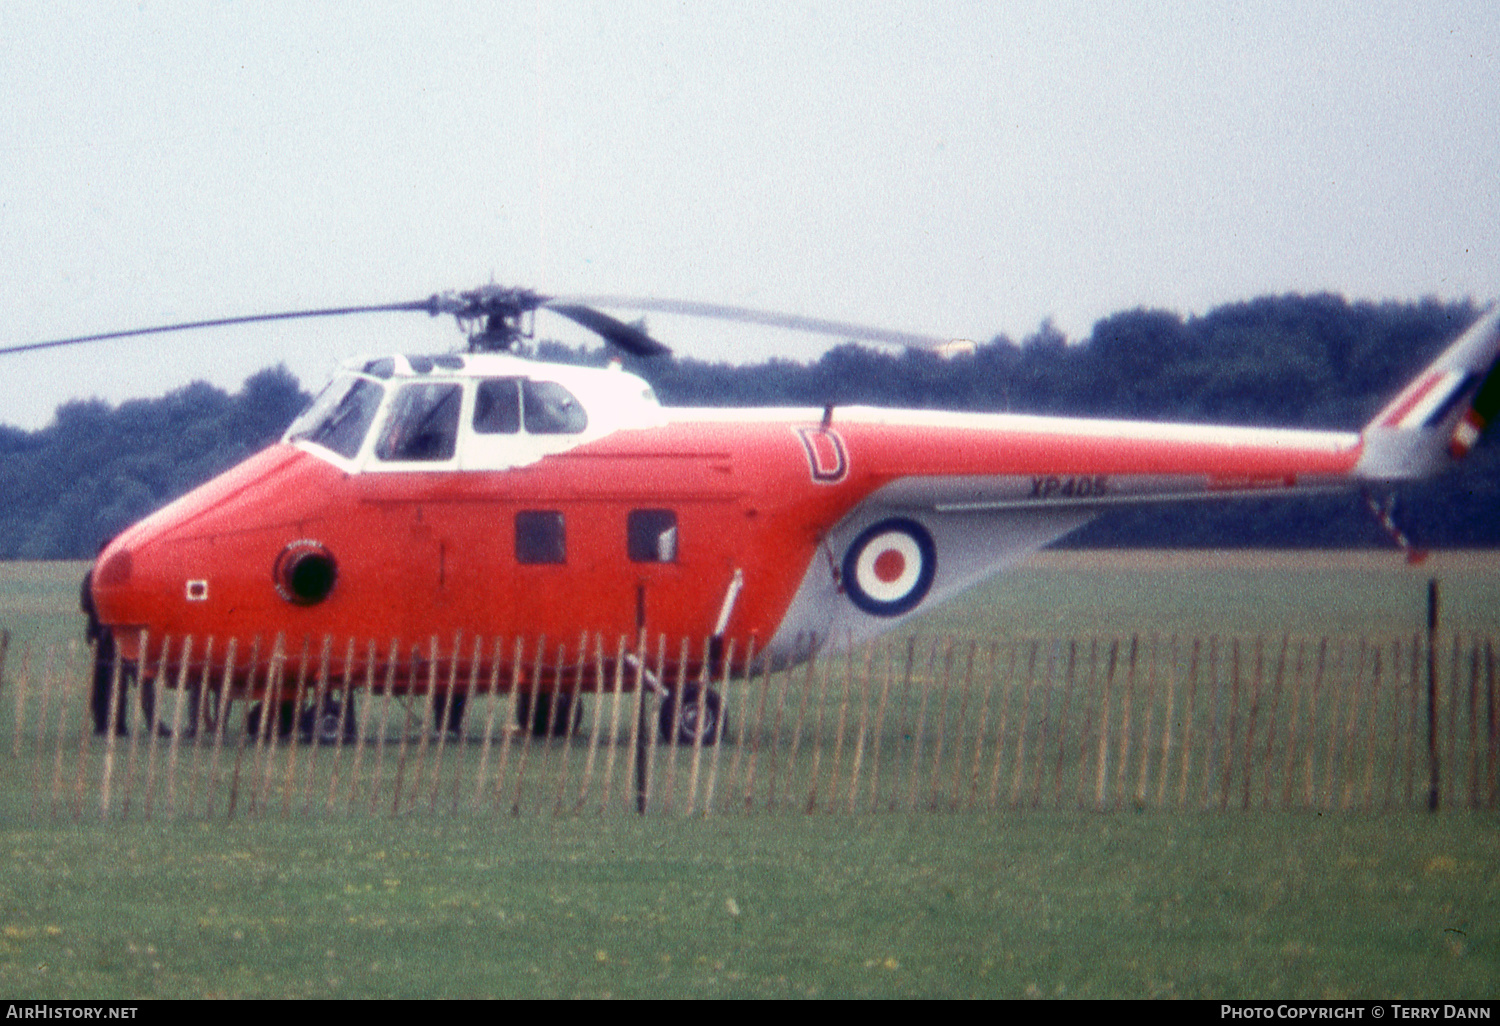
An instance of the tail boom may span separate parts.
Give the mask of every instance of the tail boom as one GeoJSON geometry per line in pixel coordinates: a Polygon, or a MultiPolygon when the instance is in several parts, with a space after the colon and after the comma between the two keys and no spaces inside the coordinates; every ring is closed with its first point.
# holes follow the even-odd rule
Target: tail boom
{"type": "Polygon", "coordinates": [[[1362,432],[1362,452],[1354,473],[1361,479],[1379,481],[1407,480],[1433,476],[1467,454],[1500,408],[1500,307],[1492,306],[1374,417],[1362,432]]]}

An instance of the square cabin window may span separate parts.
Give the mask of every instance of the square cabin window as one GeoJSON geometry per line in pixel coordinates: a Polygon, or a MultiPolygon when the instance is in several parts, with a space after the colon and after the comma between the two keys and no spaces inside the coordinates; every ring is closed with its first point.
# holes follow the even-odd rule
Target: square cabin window
{"type": "Polygon", "coordinates": [[[479,434],[514,434],[519,432],[521,419],[518,383],[517,379],[489,379],[478,382],[472,423],[475,432],[479,434]]]}
{"type": "Polygon", "coordinates": [[[648,562],[671,563],[676,562],[678,549],[678,533],[677,518],[674,511],[668,510],[648,509],[631,511],[627,520],[627,547],[629,559],[634,562],[648,562]]]}
{"type": "Polygon", "coordinates": [[[382,461],[411,462],[440,462],[452,459],[455,453],[462,393],[461,387],[457,383],[413,382],[402,386],[396,396],[375,450],[376,457],[382,461]]]}
{"type": "Polygon", "coordinates": [[[519,511],[515,517],[515,541],[516,561],[521,564],[560,564],[566,561],[565,529],[563,515],[556,511],[519,511]]]}
{"type": "Polygon", "coordinates": [[[577,434],[586,430],[588,419],[585,410],[574,395],[559,383],[526,379],[522,383],[524,427],[529,434],[577,434]]]}

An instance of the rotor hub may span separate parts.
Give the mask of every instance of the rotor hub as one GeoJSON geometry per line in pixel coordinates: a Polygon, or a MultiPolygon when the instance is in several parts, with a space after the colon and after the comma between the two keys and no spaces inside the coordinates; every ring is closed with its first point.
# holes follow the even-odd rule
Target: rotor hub
{"type": "Polygon", "coordinates": [[[470,290],[433,294],[428,301],[427,308],[430,315],[451,314],[468,337],[470,352],[502,352],[512,350],[521,340],[533,337],[532,314],[549,300],[531,289],[511,288],[490,284],[470,290]]]}

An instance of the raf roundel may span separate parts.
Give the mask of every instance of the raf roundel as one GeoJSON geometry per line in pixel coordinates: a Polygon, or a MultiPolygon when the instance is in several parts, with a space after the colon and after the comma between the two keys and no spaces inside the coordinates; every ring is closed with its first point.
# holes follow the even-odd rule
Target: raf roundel
{"type": "Polygon", "coordinates": [[[879,616],[899,616],[915,608],[927,596],[936,571],[936,550],[931,536],[921,524],[906,518],[894,518],[881,521],[865,529],[849,547],[845,554],[842,567],[842,580],[850,600],[864,612],[879,616]]]}

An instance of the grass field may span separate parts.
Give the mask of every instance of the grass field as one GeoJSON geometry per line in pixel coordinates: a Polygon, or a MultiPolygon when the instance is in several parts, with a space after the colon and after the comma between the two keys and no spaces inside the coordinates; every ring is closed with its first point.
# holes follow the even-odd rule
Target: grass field
{"type": "MultiPolygon", "coordinates": [[[[1500,850],[1493,813],[1419,813],[1015,810],[637,818],[623,812],[554,815],[546,801],[524,814],[275,816],[178,820],[37,818],[38,770],[27,740],[18,756],[0,743],[0,990],[10,997],[467,996],[1492,997],[1500,987],[1500,850]]],[[[1423,627],[1427,578],[1441,579],[1445,624],[1492,630],[1500,605],[1500,562],[1490,555],[1442,556],[1415,570],[1390,557],[1048,554],[956,606],[932,613],[922,630],[988,638],[1009,633],[1233,632],[1276,635],[1289,630],[1404,634],[1423,627]]],[[[77,638],[76,564],[0,566],[0,625],[32,640],[77,638]]]]}
{"type": "Polygon", "coordinates": [[[617,997],[975,996],[980,997],[1493,997],[1497,981],[1497,854],[1492,819],[1284,815],[1030,815],[610,821],[532,817],[494,821],[186,824],[6,830],[0,920],[0,986],[8,996],[617,997]]]}

